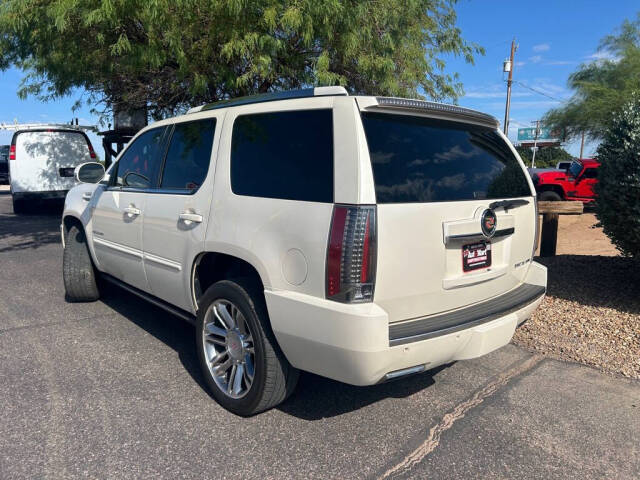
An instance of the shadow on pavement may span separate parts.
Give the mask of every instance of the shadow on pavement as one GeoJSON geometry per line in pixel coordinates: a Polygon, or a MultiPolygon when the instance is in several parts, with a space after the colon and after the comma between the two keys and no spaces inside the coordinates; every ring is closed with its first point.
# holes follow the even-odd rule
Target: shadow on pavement
{"type": "MultiPolygon", "coordinates": [[[[60,242],[59,226],[64,202],[58,201],[42,202],[35,205],[25,214],[14,215],[10,202],[6,202],[6,207],[0,213],[0,253],[28,249],[34,249],[48,244],[60,242]]],[[[8,191],[1,191],[0,195],[8,195],[8,191]]]]}
{"type": "Polygon", "coordinates": [[[587,255],[559,255],[554,257],[542,258],[535,259],[548,267],[548,295],[576,302],[585,305],[611,308],[630,313],[640,313],[640,297],[637,292],[640,284],[640,261],[630,258],[622,257],[587,255]]]}
{"type": "MultiPolygon", "coordinates": [[[[345,384],[301,371],[297,389],[291,397],[277,408],[287,414],[306,420],[318,420],[324,418],[338,416],[361,408],[386,398],[401,398],[409,396],[434,384],[433,376],[448,365],[424,373],[369,387],[358,387],[345,384]]],[[[200,369],[194,343],[194,328],[186,322],[120,288],[107,284],[103,289],[102,301],[111,308],[177,352],[180,360],[185,369],[200,386],[210,396],[200,369]]]]}
{"type": "Polygon", "coordinates": [[[195,381],[208,393],[204,380],[201,373],[195,347],[195,335],[193,326],[181,319],[121,288],[103,282],[100,287],[101,293],[101,301],[118,313],[132,322],[177,352],[182,365],[195,381]]]}
{"type": "Polygon", "coordinates": [[[285,402],[276,408],[286,413],[301,419],[313,421],[337,416],[351,412],[388,398],[405,398],[435,384],[434,375],[452,364],[448,364],[426,372],[371,386],[363,387],[353,386],[335,381],[309,373],[301,372],[299,383],[293,395],[285,402]]]}

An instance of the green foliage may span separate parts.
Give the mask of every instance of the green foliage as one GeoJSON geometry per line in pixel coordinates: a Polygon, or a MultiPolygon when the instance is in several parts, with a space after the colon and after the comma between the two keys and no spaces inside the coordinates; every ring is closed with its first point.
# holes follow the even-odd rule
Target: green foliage
{"type": "Polygon", "coordinates": [[[354,93],[359,93],[455,100],[463,91],[456,75],[445,74],[444,56],[453,54],[473,63],[473,54],[483,53],[481,47],[464,41],[456,25],[455,0],[284,0],[0,0],[0,69],[15,65],[27,73],[19,92],[20,96],[35,95],[43,100],[69,94],[79,87],[88,92],[87,102],[103,106],[118,103],[134,107],[149,106],[153,117],[162,117],[191,105],[262,92],[321,85],[342,85],[354,93]]]}
{"type": "Polygon", "coordinates": [[[597,215],[605,232],[620,251],[627,256],[640,257],[640,95],[634,95],[633,100],[627,103],[613,119],[611,125],[597,151],[598,158],[602,163],[599,169],[599,180],[595,188],[597,199],[597,215]]]}
{"type": "Polygon", "coordinates": [[[618,34],[605,37],[600,44],[599,51],[609,57],[582,65],[569,77],[569,86],[576,92],[565,106],[549,111],[544,118],[545,125],[564,130],[567,138],[574,138],[584,132],[594,139],[601,139],[605,134],[615,113],[630,99],[633,92],[640,90],[640,13],[634,22],[624,21],[618,34]]]}
{"type": "MultiPolygon", "coordinates": [[[[571,161],[574,157],[561,147],[547,146],[549,147],[540,147],[536,154],[535,163],[535,168],[555,168],[558,162],[563,161],[571,161]]],[[[530,167],[533,153],[530,147],[517,146],[516,149],[527,167],[530,167]]]]}

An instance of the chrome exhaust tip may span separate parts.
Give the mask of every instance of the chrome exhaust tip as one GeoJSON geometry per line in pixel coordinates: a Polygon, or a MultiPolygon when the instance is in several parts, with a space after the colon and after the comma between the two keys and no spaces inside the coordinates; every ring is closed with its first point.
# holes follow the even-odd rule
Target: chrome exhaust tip
{"type": "Polygon", "coordinates": [[[424,365],[420,365],[403,369],[390,372],[385,375],[384,380],[390,380],[409,375],[424,372],[426,369],[426,365],[422,364],[424,365]]]}

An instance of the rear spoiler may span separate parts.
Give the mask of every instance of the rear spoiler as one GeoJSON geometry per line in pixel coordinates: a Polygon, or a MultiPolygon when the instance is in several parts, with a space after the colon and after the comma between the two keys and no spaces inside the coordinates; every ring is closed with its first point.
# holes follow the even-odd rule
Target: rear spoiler
{"type": "Polygon", "coordinates": [[[474,110],[459,106],[428,101],[390,97],[359,97],[358,102],[359,106],[365,109],[374,107],[387,108],[402,110],[422,111],[426,113],[433,113],[448,116],[456,117],[460,119],[482,124],[494,128],[498,128],[500,124],[496,118],[490,115],[474,110]]]}

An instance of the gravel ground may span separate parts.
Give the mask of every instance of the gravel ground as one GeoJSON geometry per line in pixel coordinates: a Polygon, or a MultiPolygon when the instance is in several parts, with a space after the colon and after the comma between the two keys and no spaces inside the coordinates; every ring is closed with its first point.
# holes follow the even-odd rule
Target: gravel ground
{"type": "Polygon", "coordinates": [[[618,256],[560,255],[555,257],[536,259],[548,267],[548,293],[543,303],[530,320],[515,333],[514,342],[530,350],[554,357],[580,362],[610,372],[618,373],[631,378],[640,378],[640,262],[618,256]]]}

